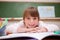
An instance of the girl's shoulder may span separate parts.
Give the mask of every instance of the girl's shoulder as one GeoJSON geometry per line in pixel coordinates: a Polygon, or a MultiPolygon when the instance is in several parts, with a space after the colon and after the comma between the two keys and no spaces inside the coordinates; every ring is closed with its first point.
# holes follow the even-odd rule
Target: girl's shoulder
{"type": "Polygon", "coordinates": [[[42,21],[39,21],[39,25],[42,24],[40,25],[45,24],[47,24],[42,21]]]}
{"type": "Polygon", "coordinates": [[[20,25],[24,25],[24,23],[22,19],[18,24],[20,25]]]}
{"type": "Polygon", "coordinates": [[[18,27],[24,25],[23,21],[19,21],[19,22],[14,23],[6,26],[8,27],[6,28],[8,28],[15,27],[13,28],[18,27]]]}
{"type": "Polygon", "coordinates": [[[17,27],[23,27],[24,25],[24,23],[22,19],[21,21],[19,21],[17,25],[19,26],[17,27]]]}
{"type": "Polygon", "coordinates": [[[11,24],[6,26],[6,30],[12,31],[13,33],[16,32],[16,31],[18,27],[22,27],[24,25],[23,22],[24,21],[19,21],[19,22],[11,24]]]}

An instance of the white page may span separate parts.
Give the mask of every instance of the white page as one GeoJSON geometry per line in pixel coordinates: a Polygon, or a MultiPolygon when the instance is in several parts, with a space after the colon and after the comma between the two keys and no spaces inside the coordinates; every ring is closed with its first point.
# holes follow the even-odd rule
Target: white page
{"type": "Polygon", "coordinates": [[[11,34],[7,36],[4,36],[0,37],[0,39],[8,38],[17,37],[22,37],[27,36],[28,37],[32,37],[36,38],[40,40],[45,37],[49,35],[55,34],[52,32],[45,32],[43,33],[19,33],[11,34]]]}

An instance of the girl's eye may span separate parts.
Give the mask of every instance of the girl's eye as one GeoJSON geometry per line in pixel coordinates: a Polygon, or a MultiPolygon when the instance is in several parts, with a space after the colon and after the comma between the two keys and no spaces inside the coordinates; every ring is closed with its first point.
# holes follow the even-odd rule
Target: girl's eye
{"type": "Polygon", "coordinates": [[[32,18],[35,20],[36,20],[36,18],[32,18]]]}
{"type": "Polygon", "coordinates": [[[31,18],[26,18],[29,19],[31,18]]]}

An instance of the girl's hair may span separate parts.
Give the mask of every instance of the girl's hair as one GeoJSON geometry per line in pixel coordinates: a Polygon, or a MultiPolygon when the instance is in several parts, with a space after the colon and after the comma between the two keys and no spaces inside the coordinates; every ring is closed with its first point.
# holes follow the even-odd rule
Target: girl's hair
{"type": "Polygon", "coordinates": [[[23,21],[25,18],[26,17],[30,16],[34,17],[38,17],[38,21],[39,19],[39,14],[37,8],[33,7],[28,7],[24,12],[23,17],[23,21]]]}

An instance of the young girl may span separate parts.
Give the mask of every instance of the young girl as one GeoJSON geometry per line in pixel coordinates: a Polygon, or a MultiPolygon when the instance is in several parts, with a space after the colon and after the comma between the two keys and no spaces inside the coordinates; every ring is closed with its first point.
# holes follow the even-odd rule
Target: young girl
{"type": "Polygon", "coordinates": [[[6,34],[15,33],[25,33],[30,32],[34,33],[39,32],[46,32],[50,31],[48,32],[59,30],[59,29],[56,25],[50,24],[46,24],[41,21],[40,22],[39,14],[37,8],[33,7],[31,7],[27,8],[24,12],[23,16],[23,20],[19,22],[12,25],[8,26],[6,30],[6,34]]]}

